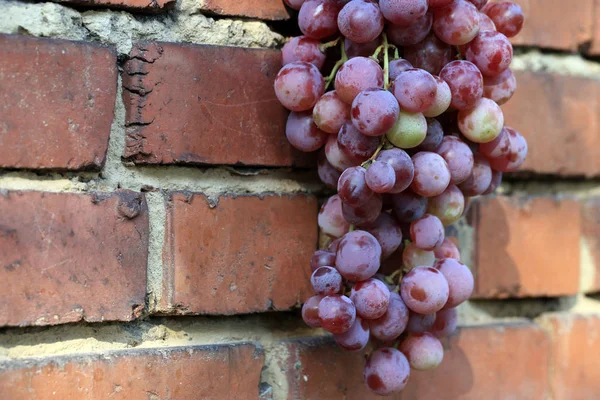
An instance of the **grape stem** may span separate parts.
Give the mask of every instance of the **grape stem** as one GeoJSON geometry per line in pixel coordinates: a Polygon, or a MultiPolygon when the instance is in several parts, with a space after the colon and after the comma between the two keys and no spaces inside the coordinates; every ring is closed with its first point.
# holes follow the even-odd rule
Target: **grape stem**
{"type": "MultiPolygon", "coordinates": [[[[341,51],[341,59],[337,61],[332,70],[330,74],[325,80],[325,90],[327,90],[335,79],[336,74],[339,69],[348,59],[345,49],[344,39],[338,37],[334,42],[338,42],[339,40],[341,51]]],[[[324,44],[326,45],[333,42],[328,42],[324,44]]]]}
{"type": "Polygon", "coordinates": [[[355,226],[354,224],[350,224],[349,228],[349,232],[353,232],[355,230],[355,226]]]}
{"type": "Polygon", "coordinates": [[[341,37],[338,37],[338,38],[329,42],[323,43],[319,45],[319,48],[321,52],[324,52],[329,48],[333,47],[337,45],[341,39],[341,37]]]}
{"type": "Polygon", "coordinates": [[[370,158],[362,163],[361,162],[361,167],[368,169],[368,167],[377,157],[380,152],[385,146],[388,142],[385,136],[382,136],[382,137],[381,141],[376,150],[370,158]]]}
{"type": "Polygon", "coordinates": [[[460,51],[460,47],[458,46],[456,46],[456,49],[457,53],[456,57],[458,60],[462,60],[464,59],[460,51]]]}
{"type": "Polygon", "coordinates": [[[389,46],[388,43],[387,36],[384,32],[383,35],[383,45],[385,46],[384,53],[384,88],[387,90],[389,87],[389,54],[388,50],[389,46]]]}

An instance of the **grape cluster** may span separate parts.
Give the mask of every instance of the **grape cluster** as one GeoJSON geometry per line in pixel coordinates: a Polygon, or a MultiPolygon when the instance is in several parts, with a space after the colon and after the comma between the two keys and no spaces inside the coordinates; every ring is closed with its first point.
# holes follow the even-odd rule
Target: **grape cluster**
{"type": "Polygon", "coordinates": [[[506,103],[516,90],[516,80],[509,67],[514,53],[509,39],[521,30],[524,20],[520,7],[511,1],[458,0],[285,0],[290,7],[299,11],[298,23],[303,35],[287,41],[282,51],[283,66],[275,79],[275,93],[280,102],[290,111],[285,133],[293,147],[306,152],[319,151],[318,171],[321,181],[338,192],[323,204],[317,220],[321,231],[331,239],[327,247],[313,253],[311,282],[315,293],[302,307],[302,316],[307,325],[328,330],[340,346],[351,351],[363,350],[371,339],[374,350],[367,359],[364,376],[367,388],[383,396],[404,389],[412,369],[427,370],[437,367],[444,357],[440,338],[450,335],[458,323],[456,307],[470,297],[475,282],[469,268],[460,262],[459,248],[445,234],[445,228],[463,216],[471,197],[493,193],[500,184],[503,173],[515,171],[522,165],[528,152],[526,140],[517,130],[506,126],[500,105],[506,103]],[[327,52],[340,60],[328,64],[327,52]]]}

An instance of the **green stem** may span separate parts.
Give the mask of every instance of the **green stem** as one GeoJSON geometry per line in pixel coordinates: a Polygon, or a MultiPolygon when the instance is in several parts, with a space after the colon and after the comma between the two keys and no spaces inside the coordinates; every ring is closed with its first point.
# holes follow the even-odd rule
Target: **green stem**
{"type": "Polygon", "coordinates": [[[349,231],[349,232],[353,232],[355,230],[355,226],[354,224],[350,224],[349,231]]]}
{"type": "Polygon", "coordinates": [[[387,36],[384,32],[383,35],[384,57],[384,88],[387,90],[389,87],[389,54],[388,50],[389,46],[388,43],[387,36]]]}
{"type": "Polygon", "coordinates": [[[386,135],[382,136],[381,141],[379,145],[373,155],[367,160],[362,163],[361,162],[361,167],[368,169],[368,167],[376,158],[382,149],[384,148],[387,143],[387,140],[385,136],[386,135]]]}
{"type": "MultiPolygon", "coordinates": [[[[327,90],[335,79],[336,74],[339,69],[348,59],[345,49],[344,39],[338,38],[335,42],[339,41],[341,49],[341,59],[337,61],[332,70],[330,74],[325,80],[325,90],[327,90]]],[[[331,43],[333,42],[328,42],[331,43]]]]}
{"type": "Polygon", "coordinates": [[[323,43],[319,45],[319,48],[321,52],[324,52],[329,48],[333,47],[337,45],[341,39],[341,37],[338,37],[338,38],[329,42],[323,43]]]}
{"type": "Polygon", "coordinates": [[[460,51],[460,47],[458,46],[456,46],[456,50],[457,54],[456,57],[458,60],[462,60],[464,59],[460,51]]]}
{"type": "Polygon", "coordinates": [[[399,54],[399,50],[396,46],[394,53],[394,59],[399,59],[401,58],[399,54]]]}

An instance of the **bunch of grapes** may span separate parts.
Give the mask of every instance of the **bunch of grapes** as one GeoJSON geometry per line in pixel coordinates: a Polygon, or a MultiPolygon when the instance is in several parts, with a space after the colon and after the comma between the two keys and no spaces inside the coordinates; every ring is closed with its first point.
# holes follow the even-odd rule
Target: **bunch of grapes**
{"type": "Polygon", "coordinates": [[[516,80],[509,67],[514,53],[509,39],[521,30],[524,19],[520,7],[511,1],[458,0],[285,0],[290,7],[299,10],[298,23],[303,35],[289,40],[282,50],[283,66],[275,80],[275,92],[280,102],[290,111],[285,133],[292,146],[304,152],[319,151],[318,172],[323,183],[338,192],[323,204],[318,217],[319,228],[330,239],[327,247],[313,253],[311,282],[316,294],[303,305],[302,317],[309,326],[325,328],[342,348],[353,351],[363,350],[372,339],[372,349],[364,370],[365,383],[372,392],[385,395],[404,389],[411,369],[428,370],[437,367],[443,359],[443,348],[439,339],[452,333],[457,323],[456,307],[470,297],[475,282],[469,268],[461,263],[458,247],[445,234],[445,228],[460,219],[471,197],[493,193],[502,181],[502,174],[520,168],[527,154],[527,143],[520,133],[506,125],[500,106],[509,100],[516,89],[516,80]],[[327,54],[341,58],[333,65],[327,66],[327,54]]]}

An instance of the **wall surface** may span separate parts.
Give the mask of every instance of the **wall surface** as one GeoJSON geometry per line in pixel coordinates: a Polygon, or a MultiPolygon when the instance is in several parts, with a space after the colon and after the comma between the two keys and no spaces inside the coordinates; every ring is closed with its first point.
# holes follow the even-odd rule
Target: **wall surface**
{"type": "MultiPolygon", "coordinates": [[[[0,391],[2,399],[371,399],[362,382],[363,354],[343,352],[326,333],[305,327],[297,308],[310,294],[308,259],[318,244],[317,211],[326,192],[315,174],[316,158],[293,150],[283,135],[286,114],[272,92],[272,81],[280,66],[281,28],[290,15],[280,0],[59,0],[53,3],[0,0],[0,339],[0,391]]],[[[528,18],[525,29],[515,41],[518,94],[503,108],[508,122],[527,136],[530,152],[522,172],[508,177],[497,196],[476,201],[454,232],[476,278],[475,298],[460,308],[460,329],[443,343],[447,354],[437,371],[414,373],[402,399],[593,399],[600,393],[600,224],[600,0],[578,0],[575,7],[557,1],[519,0],[528,18]]]]}

